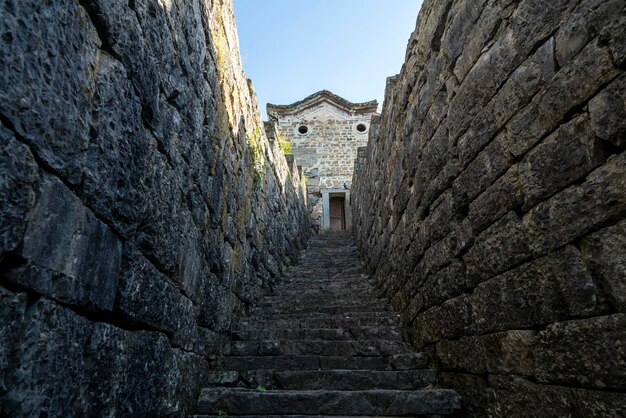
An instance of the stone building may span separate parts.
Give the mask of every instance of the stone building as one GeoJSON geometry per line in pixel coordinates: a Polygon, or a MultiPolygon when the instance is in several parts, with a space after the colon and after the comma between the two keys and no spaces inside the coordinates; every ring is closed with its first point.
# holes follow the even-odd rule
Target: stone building
{"type": "Polygon", "coordinates": [[[372,115],[376,115],[378,104],[376,100],[362,103],[352,103],[324,89],[290,105],[281,105],[267,104],[267,111],[270,121],[276,124],[279,131],[291,144],[291,151],[302,165],[307,181],[308,198],[312,227],[315,231],[326,230],[346,230],[352,228],[350,194],[353,170],[353,164],[358,148],[366,145],[372,115]]]}

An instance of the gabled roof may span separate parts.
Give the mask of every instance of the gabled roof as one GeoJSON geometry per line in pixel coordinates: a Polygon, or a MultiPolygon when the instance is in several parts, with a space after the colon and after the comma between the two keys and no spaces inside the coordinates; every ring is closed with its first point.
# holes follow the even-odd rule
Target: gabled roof
{"type": "Polygon", "coordinates": [[[377,113],[378,103],[376,100],[360,103],[352,103],[333,93],[327,90],[322,90],[309,96],[304,99],[288,105],[283,105],[267,104],[267,113],[272,118],[276,118],[279,116],[290,116],[325,102],[349,114],[370,113],[377,113]]]}

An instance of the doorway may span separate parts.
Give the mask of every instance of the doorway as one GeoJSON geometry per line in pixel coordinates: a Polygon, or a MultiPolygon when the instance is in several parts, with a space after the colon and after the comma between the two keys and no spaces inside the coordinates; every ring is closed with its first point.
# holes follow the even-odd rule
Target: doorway
{"type": "Polygon", "coordinates": [[[330,205],[329,211],[330,217],[330,227],[331,231],[343,231],[346,229],[345,208],[345,196],[332,196],[329,201],[330,205]]]}

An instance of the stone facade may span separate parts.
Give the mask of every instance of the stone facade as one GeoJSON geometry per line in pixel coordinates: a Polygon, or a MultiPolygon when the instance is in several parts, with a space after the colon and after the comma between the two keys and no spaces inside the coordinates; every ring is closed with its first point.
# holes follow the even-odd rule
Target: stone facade
{"type": "Polygon", "coordinates": [[[366,145],[371,116],[377,114],[377,101],[362,103],[352,103],[327,91],[321,91],[290,105],[278,105],[268,104],[267,110],[270,120],[291,144],[291,151],[302,166],[307,180],[308,197],[314,231],[330,229],[330,198],[344,196],[344,229],[350,229],[351,225],[350,192],[353,167],[357,147],[366,145]]]}
{"type": "Polygon", "coordinates": [[[406,62],[400,74],[389,79],[381,119],[372,125],[367,150],[360,150],[353,186],[355,234],[361,251],[382,290],[400,311],[416,348],[429,351],[441,373],[442,385],[458,389],[470,416],[517,417],[614,417],[626,415],[626,308],[626,218],[626,73],[626,2],[622,0],[542,1],[426,0],[408,46],[406,62]]]}
{"type": "Polygon", "coordinates": [[[216,356],[221,353],[234,319],[296,259],[309,234],[306,192],[295,163],[287,163],[277,142],[266,138],[253,90],[242,74],[231,1],[140,1],[89,0],[50,2],[24,0],[0,2],[0,293],[0,415],[9,417],[134,416],[185,416],[216,356]]]}

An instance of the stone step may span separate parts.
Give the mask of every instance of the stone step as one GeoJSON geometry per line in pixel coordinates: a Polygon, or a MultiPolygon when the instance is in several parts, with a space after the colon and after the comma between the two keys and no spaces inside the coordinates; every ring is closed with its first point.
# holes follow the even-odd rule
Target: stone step
{"type": "Polygon", "coordinates": [[[359,259],[355,254],[347,253],[337,257],[333,256],[329,257],[319,256],[316,257],[310,254],[300,260],[300,264],[291,267],[286,273],[284,277],[296,277],[300,274],[308,275],[313,279],[337,272],[344,272],[353,275],[358,275],[364,277],[370,277],[365,271],[359,259]],[[312,275],[313,272],[322,272],[321,276],[312,275]]]}
{"type": "Polygon", "coordinates": [[[315,278],[306,274],[306,276],[300,275],[283,279],[279,285],[275,286],[276,289],[290,287],[295,288],[300,286],[305,289],[310,285],[314,288],[331,287],[331,286],[340,287],[364,286],[371,289],[372,285],[368,278],[362,277],[362,275],[353,273],[347,274],[342,272],[334,273],[324,272],[326,273],[317,273],[315,278]]]}
{"type": "Polygon", "coordinates": [[[249,318],[253,320],[266,320],[289,319],[335,319],[339,320],[343,319],[360,318],[385,318],[398,320],[399,316],[393,312],[389,311],[365,311],[361,312],[351,311],[347,311],[342,313],[305,312],[297,313],[278,313],[268,314],[270,313],[261,314],[257,313],[250,316],[249,318]]]}
{"type": "MultiPolygon", "coordinates": [[[[265,415],[261,416],[257,415],[230,415],[232,416],[236,416],[240,418],[325,418],[330,415],[265,415]]],[[[229,415],[190,415],[189,414],[188,418],[222,418],[229,415]]],[[[332,418],[349,418],[353,416],[339,415],[333,415],[332,418]]],[[[360,416],[363,418],[381,418],[381,416],[360,416]]],[[[402,418],[400,417],[394,417],[388,416],[387,418],[402,418]]],[[[436,416],[431,416],[434,418],[439,418],[436,416]]],[[[227,413],[224,411],[225,414],[227,413]]]]}
{"type": "Polygon", "coordinates": [[[242,341],[271,340],[345,340],[360,339],[364,340],[379,339],[385,339],[399,341],[402,339],[402,334],[398,327],[386,325],[388,326],[350,326],[342,328],[319,328],[315,329],[299,328],[284,326],[279,329],[263,329],[259,327],[249,327],[253,329],[244,329],[235,331],[231,334],[233,339],[242,341]]]}
{"type": "Polygon", "coordinates": [[[224,370],[229,370],[242,371],[254,369],[293,370],[303,370],[358,369],[387,370],[391,367],[387,358],[381,357],[358,357],[354,358],[304,355],[290,355],[288,356],[227,356],[219,358],[217,362],[217,368],[224,370]]]}
{"type": "Polygon", "coordinates": [[[352,236],[348,233],[341,235],[336,235],[336,236],[326,233],[322,234],[313,236],[309,242],[307,250],[312,247],[318,246],[323,249],[325,249],[328,247],[328,243],[341,243],[347,247],[356,249],[352,236]]]}
{"type": "Polygon", "coordinates": [[[428,369],[420,370],[390,371],[355,370],[285,371],[274,373],[274,378],[279,388],[291,390],[358,390],[379,389],[412,390],[423,389],[436,382],[436,371],[428,369]]]}
{"type": "Polygon", "coordinates": [[[325,259],[334,262],[335,260],[339,260],[347,258],[356,259],[358,260],[359,255],[355,247],[346,246],[345,244],[334,244],[334,252],[325,251],[325,249],[321,247],[315,247],[315,245],[303,251],[300,255],[299,259],[301,262],[294,267],[309,266],[315,267],[319,264],[311,264],[305,263],[302,261],[325,259]]]}
{"type": "Polygon", "coordinates": [[[290,340],[276,341],[265,341],[232,341],[226,350],[225,355],[234,356],[275,356],[298,355],[333,356],[354,357],[370,357],[387,356],[412,352],[411,346],[401,341],[381,340],[338,341],[308,340],[290,340]]]}
{"type": "Polygon", "coordinates": [[[322,250],[328,249],[328,243],[340,243],[346,248],[351,248],[356,250],[353,239],[349,234],[345,234],[345,236],[331,236],[327,234],[320,235],[314,235],[311,239],[305,251],[309,251],[311,248],[318,247],[322,250]]]}
{"type": "Polygon", "coordinates": [[[217,359],[217,369],[227,371],[240,371],[263,369],[280,370],[329,370],[336,369],[359,370],[410,370],[427,368],[428,358],[424,353],[407,353],[383,357],[359,357],[300,355],[268,356],[225,356],[217,359]]]}
{"type": "Polygon", "coordinates": [[[206,387],[233,387],[256,388],[260,386],[267,388],[271,388],[275,387],[276,383],[274,376],[276,371],[271,369],[250,369],[252,370],[238,371],[217,371],[215,370],[208,372],[206,379],[205,378],[206,387]]]}
{"type": "Polygon", "coordinates": [[[379,293],[373,289],[362,290],[356,289],[332,289],[310,288],[308,289],[292,290],[288,291],[276,290],[272,293],[267,294],[262,296],[262,301],[276,301],[276,302],[298,298],[301,299],[311,300],[322,299],[327,300],[330,298],[341,300],[357,298],[372,299],[380,299],[379,293]]]}
{"type": "Polygon", "coordinates": [[[364,277],[370,277],[364,270],[363,266],[357,256],[352,253],[348,253],[337,256],[332,256],[328,257],[322,256],[314,256],[310,253],[300,260],[300,264],[291,267],[286,273],[284,277],[288,278],[300,275],[307,275],[312,279],[321,278],[329,274],[333,274],[339,272],[352,275],[358,275],[364,277]],[[321,273],[321,275],[314,275],[311,273],[321,273]]]}
{"type": "Polygon", "coordinates": [[[316,415],[350,415],[354,416],[373,415],[391,416],[450,415],[460,410],[460,399],[454,391],[440,389],[412,391],[388,390],[344,391],[325,390],[313,391],[293,391],[271,390],[261,391],[252,389],[230,388],[211,388],[201,390],[197,414],[218,414],[220,411],[229,415],[280,415],[293,414],[316,415]]]}
{"type": "Polygon", "coordinates": [[[296,277],[281,280],[281,282],[275,285],[273,289],[276,290],[286,288],[295,288],[299,286],[310,286],[314,289],[321,289],[331,287],[352,287],[375,288],[369,279],[360,278],[360,275],[344,275],[340,273],[332,275],[324,275],[322,278],[318,277],[314,278],[307,275],[300,275],[296,277]]]}
{"type": "Polygon", "coordinates": [[[328,257],[323,255],[316,255],[309,253],[300,259],[299,264],[292,266],[286,273],[285,277],[292,277],[298,274],[307,274],[310,272],[326,272],[347,271],[351,274],[361,274],[367,276],[359,259],[355,253],[346,253],[335,256],[328,257]]]}
{"type": "Polygon", "coordinates": [[[423,389],[434,383],[436,379],[436,371],[429,369],[403,370],[393,371],[357,370],[336,369],[332,370],[310,370],[278,371],[269,369],[238,371],[209,371],[206,381],[207,387],[234,387],[255,388],[259,387],[290,390],[352,390],[385,389],[410,390],[423,389]]]}
{"type": "Polygon", "coordinates": [[[298,309],[303,308],[322,308],[345,307],[349,309],[354,306],[369,306],[373,308],[384,309],[388,309],[388,302],[384,299],[366,298],[355,295],[351,297],[341,298],[335,297],[331,294],[323,298],[308,298],[304,297],[296,298],[284,299],[280,301],[276,299],[263,299],[255,304],[255,308],[268,308],[279,309],[286,312],[293,311],[294,308],[298,309]]]}
{"type": "Polygon", "coordinates": [[[358,257],[359,255],[357,248],[346,241],[329,241],[318,244],[311,242],[309,247],[301,253],[300,257],[301,259],[314,258],[318,258],[324,256],[328,259],[331,260],[335,258],[352,257],[358,257]],[[328,251],[329,247],[332,247],[332,251],[328,251]]]}
{"type": "Polygon", "coordinates": [[[308,249],[303,252],[299,265],[290,268],[285,279],[260,298],[248,317],[241,319],[224,356],[217,358],[216,370],[209,372],[206,382],[211,388],[203,389],[199,401],[198,418],[213,416],[287,417],[358,416],[386,416],[442,417],[459,413],[461,401],[455,391],[430,389],[436,380],[436,371],[427,368],[429,360],[425,353],[413,353],[410,345],[403,342],[400,316],[391,310],[386,299],[380,298],[381,292],[364,271],[350,235],[315,236],[308,249]]]}
{"type": "Polygon", "coordinates": [[[390,316],[376,317],[358,316],[345,318],[345,317],[296,318],[283,318],[266,320],[262,319],[244,318],[240,320],[239,327],[243,329],[253,328],[254,329],[287,329],[295,331],[299,329],[339,328],[368,327],[376,327],[380,326],[385,327],[396,327],[400,324],[400,320],[396,315],[390,316]]]}
{"type": "Polygon", "coordinates": [[[258,301],[273,300],[287,300],[295,298],[302,299],[317,299],[330,300],[335,299],[342,300],[358,298],[363,298],[382,299],[379,291],[363,284],[356,287],[332,286],[320,286],[312,285],[305,289],[299,286],[280,288],[275,288],[272,292],[262,296],[258,301]]]}
{"type": "Polygon", "coordinates": [[[365,280],[352,280],[343,282],[335,280],[330,280],[322,283],[318,282],[303,280],[304,284],[281,283],[275,286],[264,295],[270,297],[277,295],[300,295],[304,293],[315,293],[336,294],[340,293],[345,295],[357,292],[364,294],[368,292],[373,294],[378,292],[377,288],[372,284],[365,280]]]}
{"type": "Polygon", "coordinates": [[[321,255],[325,255],[330,259],[335,257],[358,256],[358,250],[350,241],[340,240],[327,240],[329,241],[311,242],[310,241],[309,246],[302,254],[302,258],[319,256],[321,255]],[[328,251],[330,247],[333,251],[328,251]]]}
{"type": "Polygon", "coordinates": [[[335,245],[335,252],[328,252],[321,248],[314,248],[312,247],[302,252],[299,258],[300,263],[293,267],[306,267],[319,268],[320,264],[310,264],[305,262],[310,260],[321,261],[328,261],[328,263],[337,264],[337,262],[346,259],[356,260],[357,263],[360,263],[358,251],[356,251],[355,247],[350,247],[343,245],[335,245]]]}
{"type": "Polygon", "coordinates": [[[297,305],[308,306],[345,306],[366,305],[372,302],[378,306],[387,308],[389,306],[387,300],[382,298],[378,298],[373,296],[364,296],[358,293],[342,295],[338,295],[333,293],[321,294],[311,295],[302,295],[280,296],[269,298],[261,298],[255,303],[254,307],[284,307],[284,309],[289,310],[291,306],[297,305]]]}
{"type": "Polygon", "coordinates": [[[362,295],[373,294],[379,290],[367,283],[363,283],[351,282],[346,284],[331,282],[333,283],[315,283],[289,284],[285,284],[278,287],[274,287],[271,294],[267,296],[272,296],[277,295],[281,296],[298,295],[302,296],[304,291],[310,293],[317,292],[325,296],[339,294],[348,295],[352,293],[362,295]]]}
{"type": "Polygon", "coordinates": [[[324,273],[318,272],[314,272],[300,273],[291,277],[283,278],[279,284],[275,285],[275,288],[285,287],[289,285],[301,285],[324,286],[330,286],[339,284],[350,285],[364,285],[369,287],[373,286],[369,278],[359,273],[351,273],[347,274],[342,272],[330,273],[328,271],[324,271],[324,273]]]}
{"type": "Polygon", "coordinates": [[[390,313],[389,309],[386,304],[380,303],[374,303],[370,304],[338,305],[319,306],[313,305],[295,305],[288,308],[283,306],[271,307],[254,307],[251,311],[251,315],[277,315],[300,314],[318,313],[327,314],[343,314],[349,312],[363,312],[375,314],[378,313],[390,313]]]}

